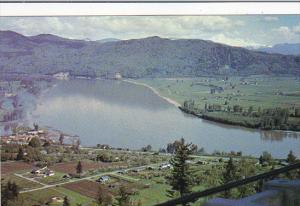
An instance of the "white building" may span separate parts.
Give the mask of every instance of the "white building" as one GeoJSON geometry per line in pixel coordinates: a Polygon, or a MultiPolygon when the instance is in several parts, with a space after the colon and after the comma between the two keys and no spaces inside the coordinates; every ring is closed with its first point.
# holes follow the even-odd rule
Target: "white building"
{"type": "Polygon", "coordinates": [[[122,79],[122,76],[118,71],[115,75],[115,79],[118,80],[122,79]]]}
{"type": "Polygon", "coordinates": [[[69,72],[60,72],[55,74],[54,73],[53,77],[60,80],[68,80],[69,78],[69,74],[70,76],[69,72]]]}

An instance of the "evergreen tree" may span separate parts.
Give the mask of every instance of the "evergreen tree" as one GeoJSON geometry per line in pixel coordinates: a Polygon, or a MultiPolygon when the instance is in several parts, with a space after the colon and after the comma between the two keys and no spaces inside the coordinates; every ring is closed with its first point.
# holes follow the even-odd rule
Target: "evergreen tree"
{"type": "Polygon", "coordinates": [[[76,167],[76,170],[77,174],[81,174],[82,172],[82,166],[81,161],[79,161],[76,167]]]}
{"type": "Polygon", "coordinates": [[[24,156],[24,152],[22,147],[19,147],[18,153],[16,159],[17,160],[23,160],[24,156]]]}
{"type": "Polygon", "coordinates": [[[296,162],[297,160],[296,156],[294,155],[292,149],[289,153],[286,161],[288,162],[286,163],[292,164],[296,162]]]}
{"type": "Polygon", "coordinates": [[[64,197],[63,206],[70,206],[71,205],[67,196],[64,197]]]}
{"type": "MultiPolygon", "coordinates": [[[[235,180],[237,177],[237,168],[233,161],[232,157],[231,156],[225,168],[225,170],[223,174],[223,183],[225,184],[235,180]]],[[[230,198],[232,194],[231,194],[230,190],[226,190],[225,192],[224,190],[224,197],[226,198],[230,198]]]]}
{"type": "Polygon", "coordinates": [[[6,185],[1,185],[1,204],[2,206],[6,206],[9,205],[9,202],[14,201],[18,198],[19,190],[19,188],[16,184],[16,183],[8,181],[6,185]]]}
{"type": "Polygon", "coordinates": [[[194,153],[196,150],[196,146],[191,143],[187,144],[186,144],[184,139],[182,138],[176,145],[175,154],[170,161],[170,163],[173,167],[171,174],[168,178],[169,184],[171,185],[172,189],[172,190],[167,192],[173,197],[174,193],[178,192],[181,197],[185,195],[186,194],[191,192],[191,187],[193,184],[192,177],[192,173],[187,162],[187,160],[191,159],[190,155],[194,153]]]}
{"type": "MultiPolygon", "coordinates": [[[[291,150],[288,155],[286,160],[288,164],[293,164],[297,162],[297,158],[296,157],[291,150]]],[[[286,174],[287,178],[292,179],[296,179],[299,175],[300,170],[296,171],[298,170],[294,171],[288,171],[286,174]]]]}
{"type": "Polygon", "coordinates": [[[61,132],[59,139],[59,142],[62,146],[64,142],[64,136],[61,132]]]}
{"type": "Polygon", "coordinates": [[[32,125],[34,126],[34,130],[37,131],[39,130],[39,125],[35,123],[32,125]]]}

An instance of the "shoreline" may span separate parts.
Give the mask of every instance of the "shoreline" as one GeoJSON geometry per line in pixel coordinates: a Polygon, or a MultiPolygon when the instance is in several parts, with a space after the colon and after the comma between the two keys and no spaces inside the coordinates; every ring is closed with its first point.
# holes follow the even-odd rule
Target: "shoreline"
{"type": "Polygon", "coordinates": [[[177,108],[181,107],[181,104],[174,100],[164,96],[159,93],[156,89],[151,86],[144,83],[137,82],[133,80],[127,79],[122,79],[122,81],[137,85],[142,86],[143,86],[149,89],[155,94],[161,98],[165,100],[169,103],[177,107],[177,108]]]}
{"type": "Polygon", "coordinates": [[[129,79],[123,79],[120,81],[122,81],[134,84],[139,86],[143,86],[149,89],[157,95],[176,107],[181,111],[187,114],[189,114],[201,119],[212,122],[222,124],[229,126],[239,127],[244,128],[251,129],[259,131],[274,131],[293,132],[300,132],[300,131],[296,130],[289,130],[291,129],[286,130],[278,129],[274,130],[270,129],[271,130],[263,129],[259,128],[261,127],[252,127],[244,125],[239,123],[235,123],[229,122],[204,115],[198,114],[195,113],[184,109],[181,104],[174,100],[164,96],[159,93],[156,89],[149,85],[145,83],[137,82],[133,80],[129,79]]]}

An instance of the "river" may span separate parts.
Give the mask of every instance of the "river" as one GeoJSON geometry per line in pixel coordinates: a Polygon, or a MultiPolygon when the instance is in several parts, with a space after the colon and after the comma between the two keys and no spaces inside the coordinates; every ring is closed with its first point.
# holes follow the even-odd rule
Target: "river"
{"type": "Polygon", "coordinates": [[[289,151],[293,150],[296,155],[300,158],[300,134],[295,132],[286,132],[274,131],[262,132],[257,130],[225,125],[203,120],[183,113],[176,107],[157,95],[151,90],[145,87],[133,84],[128,82],[108,80],[85,80],[75,79],[66,81],[57,81],[53,87],[39,97],[37,107],[33,112],[31,121],[36,122],[42,126],[48,126],[80,137],[82,145],[89,146],[94,146],[97,144],[108,144],[115,147],[138,149],[149,144],[155,149],[166,147],[167,144],[179,138],[183,137],[188,141],[198,145],[199,148],[204,147],[206,152],[212,152],[216,150],[228,152],[232,151],[241,151],[245,154],[249,155],[258,156],[264,151],[270,152],[274,157],[281,158],[285,158],[289,151]]]}

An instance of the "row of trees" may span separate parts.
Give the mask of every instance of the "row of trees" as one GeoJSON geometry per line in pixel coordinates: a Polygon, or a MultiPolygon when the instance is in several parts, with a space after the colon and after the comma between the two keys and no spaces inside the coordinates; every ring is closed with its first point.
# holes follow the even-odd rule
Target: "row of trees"
{"type": "MultiPolygon", "coordinates": [[[[196,106],[194,100],[188,100],[184,101],[183,108],[185,111],[192,113],[202,113],[206,116],[208,116],[210,120],[217,119],[208,115],[209,112],[226,112],[238,115],[241,115],[245,117],[249,117],[249,119],[254,121],[250,121],[245,125],[241,122],[244,126],[259,127],[265,129],[300,129],[293,123],[289,122],[289,117],[300,117],[300,108],[296,108],[292,109],[278,107],[276,108],[271,108],[261,109],[259,106],[256,111],[253,106],[248,106],[250,107],[245,108],[240,105],[236,105],[230,106],[226,102],[225,106],[220,104],[205,104],[204,110],[202,110],[196,106]]],[[[236,123],[236,120],[232,120],[230,119],[224,119],[225,123],[236,123]]],[[[222,118],[217,120],[222,121],[222,118]]]]}

